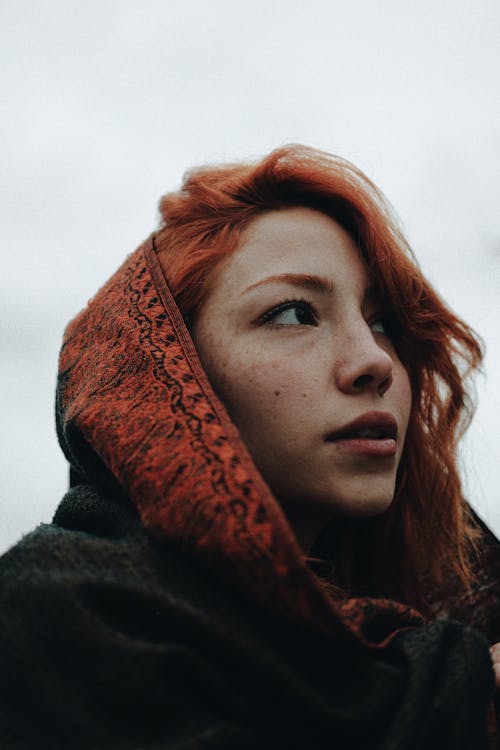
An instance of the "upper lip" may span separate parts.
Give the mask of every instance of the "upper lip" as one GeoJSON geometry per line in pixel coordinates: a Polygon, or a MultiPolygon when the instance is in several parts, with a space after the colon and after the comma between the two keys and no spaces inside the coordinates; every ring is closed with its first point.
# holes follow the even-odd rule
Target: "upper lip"
{"type": "Polygon", "coordinates": [[[364,414],[335,431],[328,434],[326,438],[329,441],[351,437],[355,437],[360,431],[366,429],[375,430],[380,434],[381,438],[388,438],[397,439],[398,428],[396,420],[390,413],[373,411],[364,414]]]}

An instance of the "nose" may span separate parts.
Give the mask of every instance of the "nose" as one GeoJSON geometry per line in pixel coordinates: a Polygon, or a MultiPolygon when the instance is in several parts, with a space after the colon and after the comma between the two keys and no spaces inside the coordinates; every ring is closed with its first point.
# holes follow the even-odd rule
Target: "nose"
{"type": "Polygon", "coordinates": [[[383,348],[379,344],[370,329],[366,328],[362,332],[358,330],[356,334],[349,337],[345,344],[345,354],[341,360],[337,360],[335,375],[336,385],[343,392],[350,395],[371,391],[381,396],[390,388],[393,380],[393,361],[391,355],[383,348]]]}

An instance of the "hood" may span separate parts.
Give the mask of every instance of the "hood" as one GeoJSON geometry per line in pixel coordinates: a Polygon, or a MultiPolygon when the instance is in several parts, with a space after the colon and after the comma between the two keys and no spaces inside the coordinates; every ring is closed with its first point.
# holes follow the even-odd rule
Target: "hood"
{"type": "Polygon", "coordinates": [[[83,481],[116,494],[136,507],[147,533],[201,560],[204,566],[270,612],[326,634],[342,634],[375,649],[387,645],[398,631],[423,623],[419,614],[399,603],[381,600],[355,599],[332,602],[307,565],[294,534],[282,510],[256,468],[235,427],[207,379],[186,326],[168,288],[156,256],[154,234],[139,247],[67,327],[60,356],[57,398],[57,423],[59,440],[71,467],[83,481]]]}

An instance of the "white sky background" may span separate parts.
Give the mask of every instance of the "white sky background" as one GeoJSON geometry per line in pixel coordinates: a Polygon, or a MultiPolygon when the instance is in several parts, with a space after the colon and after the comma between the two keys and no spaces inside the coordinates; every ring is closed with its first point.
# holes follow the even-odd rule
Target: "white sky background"
{"type": "Polygon", "coordinates": [[[425,273],[454,309],[480,332],[487,344],[486,379],[479,382],[480,407],[464,451],[468,497],[496,531],[500,533],[499,468],[500,346],[499,323],[500,261],[499,179],[500,175],[500,3],[496,0],[349,0],[162,1],[148,0],[3,0],[0,6],[1,156],[0,212],[3,239],[0,284],[1,469],[0,474],[0,552],[41,521],[49,521],[67,485],[67,469],[55,439],[53,401],[58,351],[64,326],[129,253],[155,228],[159,195],[177,187],[186,168],[200,163],[256,157],[286,142],[302,142],[350,158],[382,188],[397,210],[425,273]]]}

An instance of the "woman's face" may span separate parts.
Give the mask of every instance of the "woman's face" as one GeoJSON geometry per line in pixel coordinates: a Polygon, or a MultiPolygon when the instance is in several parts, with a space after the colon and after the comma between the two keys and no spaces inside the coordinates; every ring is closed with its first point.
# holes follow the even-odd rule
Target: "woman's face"
{"type": "Polygon", "coordinates": [[[391,505],[411,407],[411,392],[407,373],[398,356],[384,320],[384,302],[371,293],[367,268],[353,239],[340,225],[322,213],[302,206],[263,214],[250,225],[243,245],[221,264],[210,292],[193,325],[193,338],[210,381],[227,408],[257,466],[289,518],[303,549],[308,550],[325,524],[334,516],[370,516],[382,513],[391,505]]]}

